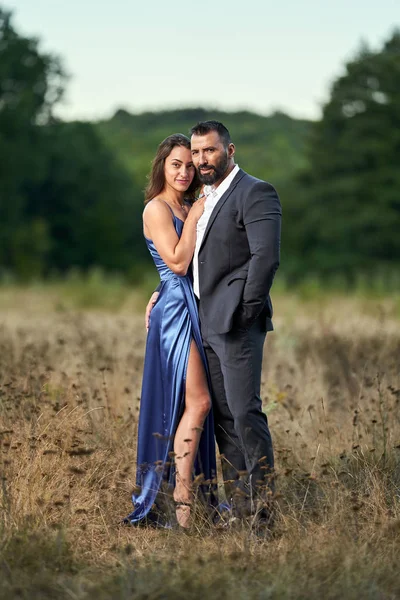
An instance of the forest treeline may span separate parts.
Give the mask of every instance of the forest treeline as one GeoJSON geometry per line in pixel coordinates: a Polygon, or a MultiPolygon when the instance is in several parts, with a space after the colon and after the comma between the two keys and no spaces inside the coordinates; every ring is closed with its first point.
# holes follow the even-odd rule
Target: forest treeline
{"type": "Polygon", "coordinates": [[[312,276],[352,283],[360,274],[372,279],[382,272],[395,273],[400,267],[400,31],[394,31],[378,51],[363,46],[346,66],[343,73],[334,83],[319,122],[294,119],[280,112],[267,117],[247,112],[230,113],[196,108],[134,114],[120,108],[111,119],[98,122],[64,122],[54,117],[54,111],[66,91],[67,80],[61,58],[41,51],[39,41],[22,35],[15,29],[11,13],[0,7],[0,279],[11,276],[22,280],[63,275],[72,269],[87,270],[98,266],[106,271],[123,273],[132,282],[138,281],[149,264],[149,257],[142,236],[143,191],[152,158],[159,142],[172,132],[186,133],[197,120],[216,118],[227,125],[237,146],[237,161],[242,168],[274,184],[280,195],[284,211],[281,270],[290,284],[312,276]]]}

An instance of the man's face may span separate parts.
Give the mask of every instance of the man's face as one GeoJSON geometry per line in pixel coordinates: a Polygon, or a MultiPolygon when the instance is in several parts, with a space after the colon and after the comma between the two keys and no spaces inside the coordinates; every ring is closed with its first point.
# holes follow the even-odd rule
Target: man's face
{"type": "Polygon", "coordinates": [[[191,150],[193,163],[197,170],[201,183],[208,185],[212,185],[224,178],[224,176],[228,168],[230,159],[230,151],[225,148],[217,132],[213,131],[203,136],[193,134],[191,138],[191,150]]]}

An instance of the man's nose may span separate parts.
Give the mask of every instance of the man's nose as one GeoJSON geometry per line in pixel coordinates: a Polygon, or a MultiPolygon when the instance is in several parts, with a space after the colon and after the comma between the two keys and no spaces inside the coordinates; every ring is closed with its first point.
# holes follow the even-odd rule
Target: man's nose
{"type": "Polygon", "coordinates": [[[204,152],[200,151],[199,152],[198,158],[199,160],[199,164],[207,164],[207,159],[204,152]]]}

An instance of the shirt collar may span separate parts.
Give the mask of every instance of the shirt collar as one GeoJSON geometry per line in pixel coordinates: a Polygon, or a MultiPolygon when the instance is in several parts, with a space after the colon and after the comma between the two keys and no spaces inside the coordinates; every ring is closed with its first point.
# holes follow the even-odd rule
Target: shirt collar
{"type": "Polygon", "coordinates": [[[208,198],[211,194],[214,197],[218,195],[220,197],[227,191],[239,170],[239,166],[235,165],[231,172],[229,174],[221,183],[216,189],[214,185],[205,185],[203,191],[208,198]]]}

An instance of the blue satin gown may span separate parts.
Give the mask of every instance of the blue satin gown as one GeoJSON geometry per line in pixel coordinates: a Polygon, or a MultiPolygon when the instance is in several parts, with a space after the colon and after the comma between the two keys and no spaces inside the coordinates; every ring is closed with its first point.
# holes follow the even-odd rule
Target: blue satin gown
{"type": "MultiPolygon", "coordinates": [[[[161,279],[158,300],[152,309],[146,347],[140,409],[138,436],[137,469],[136,483],[139,490],[134,492],[132,496],[134,511],[125,519],[126,523],[136,524],[143,520],[168,527],[168,518],[160,508],[164,503],[165,488],[174,488],[175,472],[172,452],[175,432],[184,408],[185,387],[186,373],[191,342],[194,338],[207,374],[207,365],[200,332],[197,307],[194,295],[191,272],[182,277],[171,271],[161,258],[151,240],[145,238],[161,279]]],[[[216,461],[213,418],[211,412],[205,421],[195,465],[195,475],[203,474],[205,481],[201,489],[209,504],[216,505],[216,461]]],[[[173,215],[175,229],[179,237],[182,233],[183,221],[173,215]]]]}

